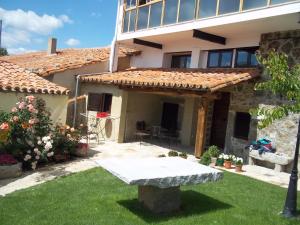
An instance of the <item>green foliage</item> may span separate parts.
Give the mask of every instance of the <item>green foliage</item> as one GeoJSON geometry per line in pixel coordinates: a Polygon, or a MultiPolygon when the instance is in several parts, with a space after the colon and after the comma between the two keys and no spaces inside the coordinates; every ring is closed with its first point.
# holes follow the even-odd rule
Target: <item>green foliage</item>
{"type": "Polygon", "coordinates": [[[258,124],[259,128],[264,128],[268,126],[277,120],[289,115],[291,113],[300,113],[300,65],[298,64],[292,67],[289,67],[288,62],[288,57],[282,53],[278,53],[273,50],[272,49],[266,58],[260,55],[257,56],[259,62],[264,68],[265,72],[269,77],[269,79],[265,81],[256,84],[255,90],[261,90],[269,92],[277,96],[280,96],[285,102],[284,104],[277,106],[271,107],[261,107],[251,110],[250,113],[254,116],[261,118],[258,124]]]}
{"type": "Polygon", "coordinates": [[[210,146],[208,150],[210,156],[216,158],[220,155],[220,152],[218,147],[213,145],[214,146],[210,146]]]}
{"type": "Polygon", "coordinates": [[[187,153],[183,152],[179,154],[179,157],[186,159],[188,158],[188,157],[187,153]]]}
{"type": "Polygon", "coordinates": [[[7,49],[5,48],[0,48],[0,56],[7,56],[8,54],[7,49]]]}
{"type": "Polygon", "coordinates": [[[169,157],[177,157],[178,156],[178,152],[174,151],[170,151],[168,154],[169,157]]]}
{"type": "Polygon", "coordinates": [[[207,151],[206,151],[201,158],[199,162],[201,164],[208,166],[211,162],[211,157],[209,152],[207,151]]]}
{"type": "Polygon", "coordinates": [[[9,113],[8,112],[0,111],[0,124],[1,124],[8,120],[9,118],[9,113]]]}
{"type": "Polygon", "coordinates": [[[165,158],[167,156],[164,154],[162,154],[157,156],[160,158],[165,158]]]}

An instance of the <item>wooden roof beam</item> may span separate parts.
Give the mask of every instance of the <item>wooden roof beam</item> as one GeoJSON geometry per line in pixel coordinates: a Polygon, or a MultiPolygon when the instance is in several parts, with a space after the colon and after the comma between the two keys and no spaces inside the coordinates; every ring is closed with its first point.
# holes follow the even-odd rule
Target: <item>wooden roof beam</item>
{"type": "Polygon", "coordinates": [[[224,38],[224,37],[212,34],[197,30],[193,30],[193,38],[196,38],[204,40],[215,43],[223,45],[226,45],[226,38],[224,38]]]}

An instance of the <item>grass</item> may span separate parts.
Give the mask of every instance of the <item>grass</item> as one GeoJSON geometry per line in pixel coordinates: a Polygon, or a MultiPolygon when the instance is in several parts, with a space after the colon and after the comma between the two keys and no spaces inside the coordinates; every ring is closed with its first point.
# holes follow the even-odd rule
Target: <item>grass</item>
{"type": "Polygon", "coordinates": [[[187,225],[191,224],[196,225],[202,224],[207,225],[213,224],[244,225],[279,225],[300,224],[299,221],[283,219],[279,214],[282,209],[286,193],[285,189],[242,176],[226,173],[222,182],[182,187],[182,210],[174,214],[162,216],[154,215],[143,209],[136,199],[137,195],[137,188],[133,186],[128,186],[103,170],[98,168],[65,177],[28,189],[16,192],[5,197],[0,197],[0,225],[7,225],[115,225],[154,224],[187,225]]]}

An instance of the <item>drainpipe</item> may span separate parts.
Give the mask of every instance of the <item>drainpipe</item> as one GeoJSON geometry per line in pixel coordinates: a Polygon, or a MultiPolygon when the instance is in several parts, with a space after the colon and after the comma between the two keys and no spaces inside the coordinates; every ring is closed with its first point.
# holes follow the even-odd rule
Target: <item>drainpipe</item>
{"type": "Polygon", "coordinates": [[[88,74],[84,74],[76,75],[76,79],[75,94],[75,100],[74,107],[73,120],[72,127],[75,127],[76,125],[77,109],[77,99],[79,94],[80,82],[80,78],[85,76],[98,75],[100,74],[98,73],[92,73],[88,74]]]}
{"type": "Polygon", "coordinates": [[[111,73],[114,72],[115,61],[115,57],[117,53],[116,54],[116,49],[117,39],[119,23],[120,12],[121,0],[118,0],[118,5],[116,21],[115,34],[112,42],[111,45],[110,59],[109,66],[109,70],[111,73]]]}

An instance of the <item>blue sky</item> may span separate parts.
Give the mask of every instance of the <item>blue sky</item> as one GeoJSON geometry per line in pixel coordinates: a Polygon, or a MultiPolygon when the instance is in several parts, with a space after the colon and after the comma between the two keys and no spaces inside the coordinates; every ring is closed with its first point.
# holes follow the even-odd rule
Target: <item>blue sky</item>
{"type": "Polygon", "coordinates": [[[2,46],[7,48],[10,54],[16,54],[31,51],[47,49],[47,41],[49,37],[56,37],[58,40],[58,48],[80,48],[106,46],[110,44],[114,34],[116,13],[117,9],[117,0],[0,0],[0,17],[3,21],[2,46]]]}

